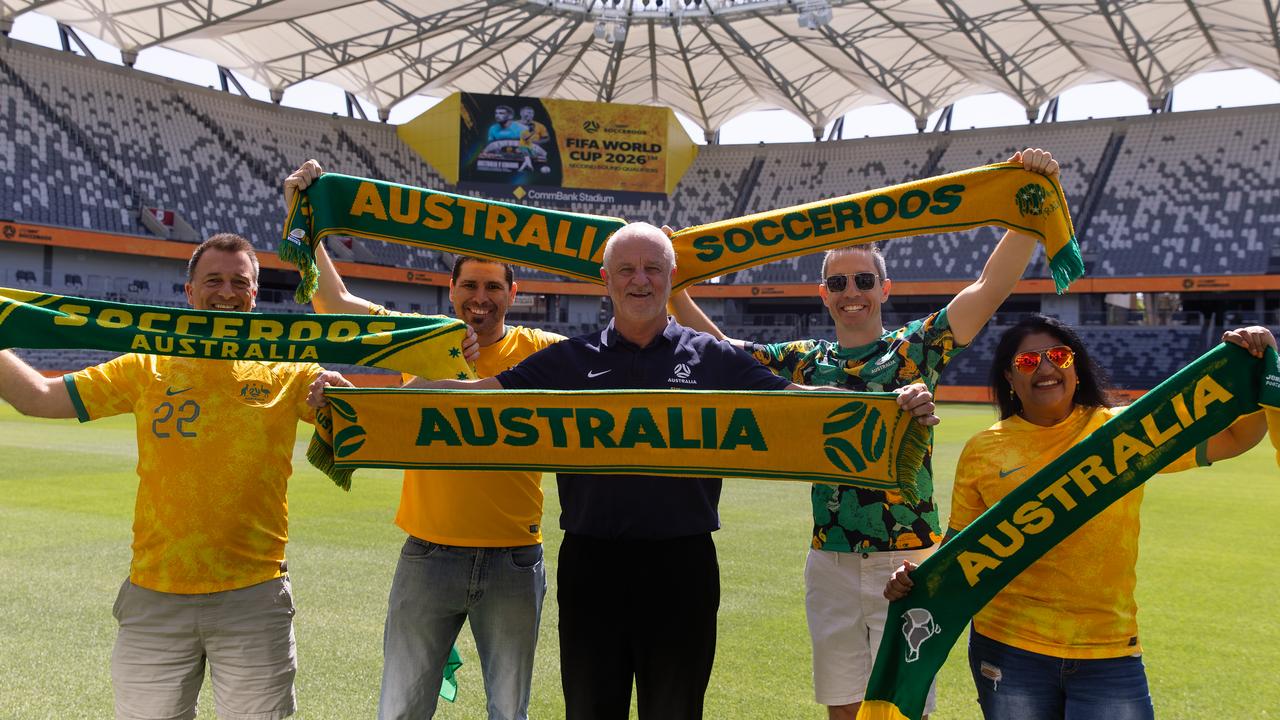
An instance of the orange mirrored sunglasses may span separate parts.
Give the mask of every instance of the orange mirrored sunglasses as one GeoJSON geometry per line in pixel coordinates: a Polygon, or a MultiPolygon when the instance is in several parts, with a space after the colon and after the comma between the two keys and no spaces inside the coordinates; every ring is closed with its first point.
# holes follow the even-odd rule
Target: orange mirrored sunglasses
{"type": "Polygon", "coordinates": [[[1042,358],[1046,358],[1055,366],[1060,369],[1065,369],[1071,367],[1074,361],[1074,353],[1068,346],[1060,345],[1037,351],[1029,351],[1016,354],[1013,359],[1013,367],[1023,374],[1029,375],[1034,373],[1039,366],[1042,358]]]}

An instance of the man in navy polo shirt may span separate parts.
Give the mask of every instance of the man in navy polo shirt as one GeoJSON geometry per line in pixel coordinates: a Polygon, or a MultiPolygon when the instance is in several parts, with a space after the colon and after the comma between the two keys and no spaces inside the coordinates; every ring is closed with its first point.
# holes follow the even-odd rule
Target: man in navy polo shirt
{"type": "MultiPolygon", "coordinates": [[[[628,717],[633,677],[641,718],[701,718],[704,694],[712,671],[720,590],[718,566],[711,533],[719,528],[718,506],[721,479],[559,474],[558,481],[564,533],[557,573],[562,680],[568,720],[628,717]]],[[[570,339],[534,355],[496,378],[504,389],[627,389],[773,390],[799,387],[765,370],[743,351],[667,319],[666,311],[675,259],[669,239],[654,226],[633,224],[617,232],[606,247],[602,271],[616,317],[598,334],[570,339]]]]}
{"type": "MultiPolygon", "coordinates": [[[[670,720],[700,717],[714,659],[720,576],[711,533],[719,528],[718,505],[722,480],[628,475],[559,474],[558,479],[564,533],[557,572],[561,673],[568,720],[627,719],[634,680],[640,717],[670,720]]],[[[676,259],[667,235],[652,225],[636,222],[619,230],[607,241],[601,273],[614,306],[615,317],[601,332],[569,339],[540,351],[495,377],[469,381],[415,381],[415,386],[461,389],[593,389],[810,390],[774,375],[739,348],[671,321],[666,314],[676,259]]],[[[925,424],[934,424],[932,396],[919,385],[899,396],[899,403],[925,424]]],[[[315,400],[326,384],[348,385],[337,373],[327,373],[313,385],[315,400]]]]}

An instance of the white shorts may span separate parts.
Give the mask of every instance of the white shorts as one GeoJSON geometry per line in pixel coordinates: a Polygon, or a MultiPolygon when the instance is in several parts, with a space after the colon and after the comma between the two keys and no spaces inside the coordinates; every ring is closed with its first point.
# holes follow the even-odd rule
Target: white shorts
{"type": "MultiPolygon", "coordinates": [[[[813,648],[813,675],[816,702],[829,706],[842,706],[862,701],[885,625],[888,603],[883,596],[883,590],[893,572],[905,559],[918,564],[933,552],[933,548],[917,550],[867,553],[843,553],[810,549],[805,568],[806,612],[813,648]]],[[[924,711],[927,715],[936,709],[936,680],[930,687],[924,711]]]]}
{"type": "Polygon", "coordinates": [[[296,706],[293,682],[296,670],[296,653],[292,622],[294,607],[289,579],[285,576],[244,588],[208,594],[188,595],[157,592],[124,581],[113,610],[120,627],[112,653],[111,668],[117,718],[194,718],[207,657],[218,717],[227,720],[277,720],[293,713],[296,706]]]}

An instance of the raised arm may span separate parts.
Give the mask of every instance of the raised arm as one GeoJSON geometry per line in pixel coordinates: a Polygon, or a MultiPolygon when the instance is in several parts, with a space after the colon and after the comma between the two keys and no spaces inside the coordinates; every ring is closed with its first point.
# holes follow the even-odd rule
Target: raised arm
{"type": "MultiPolygon", "coordinates": [[[[963,345],[972,341],[1012,291],[1023,274],[1032,256],[1037,241],[1034,237],[1009,230],[994,249],[978,279],[955,296],[948,306],[947,314],[956,342],[963,345]]],[[[1010,162],[1022,162],[1024,169],[1055,178],[1059,171],[1059,164],[1048,151],[1029,148],[1010,157],[1010,162]]]]}
{"type": "MultiPolygon", "coordinates": [[[[318,313],[368,314],[371,304],[366,300],[350,293],[347,289],[322,241],[316,245],[316,260],[319,276],[319,285],[311,303],[318,313]]],[[[307,161],[284,181],[285,208],[289,208],[296,193],[306,188],[324,172],[316,160],[312,159],[307,161]]]]}
{"type": "MultiPolygon", "coordinates": [[[[1206,447],[1207,458],[1212,462],[1238,456],[1255,446],[1269,430],[1265,412],[1261,411],[1242,417],[1226,429],[1210,438],[1206,447]]],[[[1222,336],[1223,342],[1239,345],[1257,358],[1263,357],[1266,347],[1277,348],[1276,340],[1268,328],[1260,326],[1251,326],[1227,331],[1222,336]]]]}
{"type": "Polygon", "coordinates": [[[688,293],[685,288],[671,294],[668,303],[668,309],[680,324],[693,329],[710,334],[717,339],[728,341],[738,347],[745,347],[744,341],[727,337],[701,309],[688,293]]]}
{"type": "MultiPolygon", "coordinates": [[[[460,390],[498,390],[503,389],[500,383],[494,377],[468,380],[426,380],[415,377],[402,387],[409,388],[447,389],[460,390]]],[[[324,394],[327,387],[355,387],[352,383],[336,371],[324,371],[313,381],[309,389],[308,404],[319,409],[327,404],[324,394]]]]}
{"type": "Polygon", "coordinates": [[[1206,456],[1210,463],[1231,458],[1242,454],[1257,445],[1268,431],[1268,427],[1265,413],[1260,410],[1254,413],[1240,417],[1231,426],[1208,439],[1206,447],[1206,456]]]}
{"type": "Polygon", "coordinates": [[[429,380],[415,377],[403,386],[407,388],[443,389],[456,390],[500,390],[504,388],[495,377],[464,380],[449,379],[429,380]]]}
{"type": "MultiPolygon", "coordinates": [[[[896,402],[903,411],[909,413],[916,422],[925,426],[933,426],[939,424],[940,420],[936,415],[936,408],[933,395],[923,383],[915,383],[893,390],[897,394],[896,402]]],[[[782,389],[789,391],[796,391],[855,392],[846,388],[838,386],[814,386],[791,383],[782,389]]]]}
{"type": "Polygon", "coordinates": [[[77,416],[69,391],[61,378],[46,378],[19,358],[11,350],[0,350],[0,398],[8,402],[21,413],[28,416],[50,418],[73,418],[77,416]]]}
{"type": "MultiPolygon", "coordinates": [[[[740,348],[746,348],[746,341],[727,337],[701,309],[689,294],[687,288],[671,293],[668,302],[668,310],[680,324],[698,331],[710,334],[718,340],[727,341],[740,348]]],[[[674,230],[668,225],[663,225],[661,229],[669,238],[674,234],[674,230]]]]}

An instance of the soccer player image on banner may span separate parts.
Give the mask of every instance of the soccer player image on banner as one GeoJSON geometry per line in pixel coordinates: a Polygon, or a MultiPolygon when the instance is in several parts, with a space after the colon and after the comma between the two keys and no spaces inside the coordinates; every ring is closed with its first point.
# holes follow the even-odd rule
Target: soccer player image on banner
{"type": "Polygon", "coordinates": [[[562,176],[553,121],[540,99],[532,98],[462,94],[460,145],[460,181],[467,182],[512,185],[561,185],[562,176]]]}
{"type": "Polygon", "coordinates": [[[524,154],[525,158],[520,167],[521,171],[527,170],[533,171],[537,162],[537,171],[547,175],[552,170],[547,162],[547,153],[546,146],[550,139],[550,134],[546,126],[535,119],[535,109],[529,106],[520,107],[520,124],[524,129],[521,135],[520,152],[524,154]]]}

